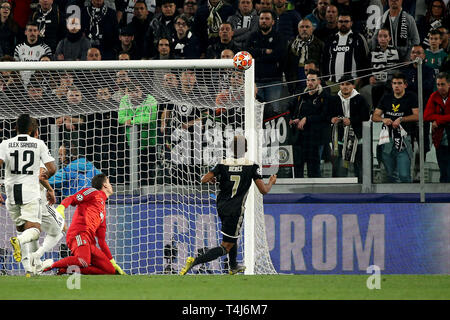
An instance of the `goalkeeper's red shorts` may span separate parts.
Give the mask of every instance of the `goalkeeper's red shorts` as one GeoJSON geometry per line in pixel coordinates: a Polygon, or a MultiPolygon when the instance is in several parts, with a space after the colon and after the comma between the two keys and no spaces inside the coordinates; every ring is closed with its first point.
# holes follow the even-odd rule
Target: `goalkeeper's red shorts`
{"type": "Polygon", "coordinates": [[[68,241],[68,246],[74,256],[78,258],[81,267],[95,266],[108,271],[112,271],[110,273],[114,274],[115,270],[111,263],[105,254],[97,247],[95,243],[93,245],[86,235],[82,233],[77,235],[68,241]]]}

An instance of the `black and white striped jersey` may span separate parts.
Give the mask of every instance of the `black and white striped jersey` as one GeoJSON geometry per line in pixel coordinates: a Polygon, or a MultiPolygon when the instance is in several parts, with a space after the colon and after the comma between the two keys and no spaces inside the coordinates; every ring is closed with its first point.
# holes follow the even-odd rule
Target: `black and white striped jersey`
{"type": "Polygon", "coordinates": [[[375,49],[371,51],[371,65],[374,70],[373,75],[378,83],[384,83],[388,80],[390,80],[392,76],[396,69],[383,71],[387,68],[395,67],[400,62],[398,50],[394,46],[390,45],[383,51],[379,45],[375,49]]]}
{"type": "Polygon", "coordinates": [[[51,155],[48,148],[42,140],[31,137],[26,134],[20,134],[13,138],[3,141],[0,145],[0,158],[5,164],[5,183],[6,195],[10,204],[26,204],[36,199],[40,199],[41,193],[39,180],[40,166],[40,162],[47,163],[52,162],[55,160],[51,155]]]}
{"type": "Polygon", "coordinates": [[[52,54],[51,48],[41,40],[39,40],[34,44],[30,44],[26,41],[17,45],[14,52],[14,59],[17,61],[39,61],[42,56],[48,55],[52,54]]]}
{"type": "Polygon", "coordinates": [[[329,37],[325,45],[323,59],[323,72],[325,76],[330,74],[330,80],[334,82],[339,82],[340,78],[345,74],[350,75],[355,78],[364,74],[361,70],[368,67],[368,57],[369,51],[366,39],[361,34],[350,31],[344,35],[339,32],[329,37]]]}

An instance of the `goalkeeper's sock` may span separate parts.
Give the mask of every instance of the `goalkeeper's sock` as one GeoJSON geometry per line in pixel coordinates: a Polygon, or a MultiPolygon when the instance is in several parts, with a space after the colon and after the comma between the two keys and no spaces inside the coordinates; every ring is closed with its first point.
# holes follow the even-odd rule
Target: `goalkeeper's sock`
{"type": "Polygon", "coordinates": [[[204,254],[197,257],[195,259],[193,266],[200,264],[206,263],[210,261],[212,261],[218,258],[227,254],[227,253],[226,249],[222,246],[218,246],[209,250],[204,254]]]}
{"type": "Polygon", "coordinates": [[[237,264],[237,244],[235,244],[230,250],[228,254],[229,259],[229,263],[230,269],[232,269],[236,268],[237,264]]]}

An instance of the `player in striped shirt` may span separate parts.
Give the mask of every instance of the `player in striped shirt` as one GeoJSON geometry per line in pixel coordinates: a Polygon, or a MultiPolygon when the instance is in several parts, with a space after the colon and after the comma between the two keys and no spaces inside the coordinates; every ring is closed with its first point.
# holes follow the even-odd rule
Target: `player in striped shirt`
{"type": "MultiPolygon", "coordinates": [[[[40,187],[40,210],[41,222],[40,227],[46,234],[41,247],[38,240],[32,241],[22,247],[22,264],[28,276],[29,275],[40,274],[42,270],[54,263],[52,259],[47,259],[41,262],[41,257],[55,246],[63,236],[67,230],[64,219],[55,209],[52,205],[56,202],[55,193],[48,181],[47,174],[47,169],[41,160],[40,167],[40,173],[39,177],[40,187]]],[[[30,135],[38,140],[39,132],[37,126],[36,127],[34,132],[30,135]]]]}
{"type": "MultiPolygon", "coordinates": [[[[41,161],[46,165],[48,176],[52,176],[56,170],[54,159],[50,154],[47,147],[43,141],[30,136],[37,128],[38,124],[36,119],[31,118],[29,114],[24,114],[19,116],[17,123],[17,136],[7,140],[3,140],[0,146],[0,167],[5,163],[5,172],[6,208],[15,224],[17,232],[17,237],[11,237],[10,241],[14,250],[13,254],[14,260],[21,263],[22,257],[22,247],[27,243],[39,240],[41,219],[40,208],[40,188],[39,184],[40,164],[41,161]]],[[[3,198],[0,194],[0,203],[4,202],[3,198]]]]}
{"type": "Polygon", "coordinates": [[[76,210],[66,236],[66,242],[73,255],[54,262],[50,267],[45,269],[44,272],[55,268],[59,269],[59,274],[66,273],[68,266],[78,266],[82,274],[125,274],[112,257],[110,250],[106,242],[106,201],[114,192],[108,177],[104,174],[98,174],[92,178],[92,187],[83,189],[73,195],[68,197],[63,200],[56,210],[62,214],[67,206],[77,206],[76,210]],[[100,248],[96,247],[97,241],[100,248]]]}
{"type": "MultiPolygon", "coordinates": [[[[19,44],[15,47],[14,54],[14,59],[17,61],[40,61],[41,57],[46,56],[52,56],[52,51],[50,47],[45,43],[42,40],[39,36],[39,30],[38,25],[34,22],[28,22],[26,26],[25,33],[26,37],[25,41],[19,44]]],[[[21,71],[20,73],[25,86],[27,86],[34,71],[21,71]]]]}

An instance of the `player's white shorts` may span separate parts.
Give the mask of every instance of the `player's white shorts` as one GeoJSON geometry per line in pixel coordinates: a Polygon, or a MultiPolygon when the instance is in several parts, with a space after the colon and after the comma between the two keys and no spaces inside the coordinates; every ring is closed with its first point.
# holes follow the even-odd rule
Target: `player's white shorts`
{"type": "Polygon", "coordinates": [[[6,208],[10,214],[11,218],[17,226],[21,226],[26,222],[41,223],[41,209],[40,211],[41,199],[36,199],[28,203],[19,205],[17,204],[11,204],[7,199],[6,204],[6,208]]]}
{"type": "Polygon", "coordinates": [[[46,201],[41,204],[41,214],[42,216],[41,229],[49,235],[56,236],[61,233],[64,227],[65,222],[62,216],[57,212],[53,206],[49,205],[47,201],[46,201]]]}

